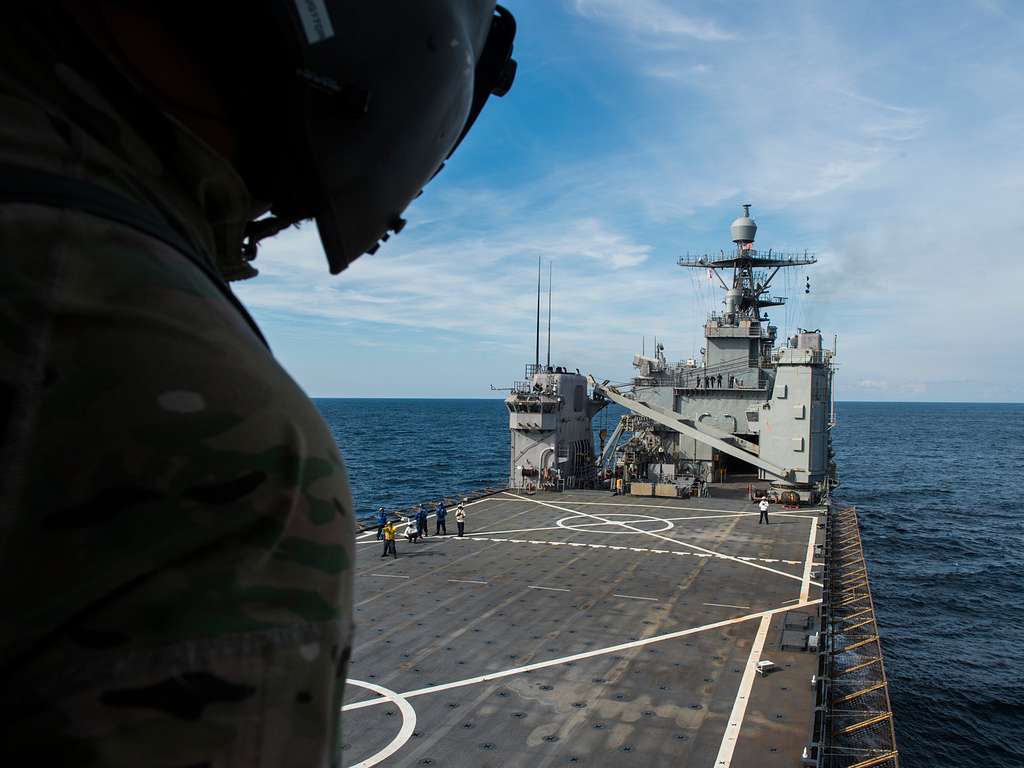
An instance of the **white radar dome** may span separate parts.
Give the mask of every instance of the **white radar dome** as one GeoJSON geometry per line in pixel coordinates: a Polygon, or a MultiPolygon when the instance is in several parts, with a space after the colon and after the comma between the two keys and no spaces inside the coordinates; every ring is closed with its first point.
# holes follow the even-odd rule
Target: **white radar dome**
{"type": "Polygon", "coordinates": [[[755,221],[749,215],[750,204],[743,204],[744,215],[738,218],[733,221],[730,228],[732,241],[739,244],[750,243],[754,242],[756,236],[757,226],[755,221]]]}

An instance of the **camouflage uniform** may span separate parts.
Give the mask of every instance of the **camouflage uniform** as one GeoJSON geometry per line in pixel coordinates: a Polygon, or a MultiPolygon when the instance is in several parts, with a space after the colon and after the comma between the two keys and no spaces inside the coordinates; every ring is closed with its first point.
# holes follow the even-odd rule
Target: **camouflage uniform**
{"type": "MultiPolygon", "coordinates": [[[[179,252],[139,230],[70,209],[6,202],[0,205],[0,446],[0,764],[248,766],[337,764],[341,696],[351,638],[352,503],[344,464],[319,413],[213,281],[179,252]]],[[[91,83],[62,62],[62,52],[17,23],[0,27],[0,163],[86,180],[150,206],[223,270],[236,266],[242,228],[250,213],[251,200],[234,168],[168,117],[170,142],[155,150],[91,83]]]]}

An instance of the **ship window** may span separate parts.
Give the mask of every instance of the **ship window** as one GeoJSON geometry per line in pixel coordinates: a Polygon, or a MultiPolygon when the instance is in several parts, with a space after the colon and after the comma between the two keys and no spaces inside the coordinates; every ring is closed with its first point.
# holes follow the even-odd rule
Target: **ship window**
{"type": "Polygon", "coordinates": [[[579,412],[583,410],[585,395],[585,389],[583,385],[578,385],[575,387],[574,398],[574,411],[579,412]]]}

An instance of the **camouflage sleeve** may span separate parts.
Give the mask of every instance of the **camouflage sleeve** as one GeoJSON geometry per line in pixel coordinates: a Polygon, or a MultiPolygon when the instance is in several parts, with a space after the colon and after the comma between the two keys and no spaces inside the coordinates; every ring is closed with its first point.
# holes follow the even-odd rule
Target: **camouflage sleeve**
{"type": "Polygon", "coordinates": [[[344,464],[318,411],[208,280],[175,251],[130,229],[72,212],[21,205],[0,205],[0,592],[4,605],[0,650],[0,762],[6,765],[314,766],[339,764],[339,710],[351,636],[352,503],[344,464]]]}

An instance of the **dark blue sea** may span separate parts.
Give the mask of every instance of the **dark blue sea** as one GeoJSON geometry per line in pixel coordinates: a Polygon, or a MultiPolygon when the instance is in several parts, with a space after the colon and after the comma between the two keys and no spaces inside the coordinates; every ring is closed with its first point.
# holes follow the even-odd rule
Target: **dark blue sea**
{"type": "MultiPolygon", "coordinates": [[[[900,751],[906,766],[1024,766],[1024,514],[1021,500],[1024,482],[1024,404],[843,403],[834,440],[841,481],[837,501],[858,507],[877,613],[881,627],[900,751]]],[[[381,505],[391,509],[504,482],[508,463],[507,417],[501,400],[321,399],[316,400],[346,458],[360,516],[368,516],[381,505]]],[[[613,428],[621,411],[609,409],[595,419],[595,429],[613,428]]]]}

